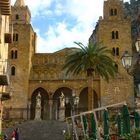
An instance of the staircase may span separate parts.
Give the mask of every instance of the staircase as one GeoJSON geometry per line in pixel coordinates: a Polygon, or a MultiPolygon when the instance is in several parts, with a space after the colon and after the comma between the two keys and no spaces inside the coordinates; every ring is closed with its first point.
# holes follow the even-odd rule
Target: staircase
{"type": "Polygon", "coordinates": [[[8,137],[9,140],[11,135],[11,134],[13,130],[13,129],[18,127],[20,131],[19,134],[20,140],[65,140],[65,139],[62,133],[62,130],[67,129],[66,124],[65,122],[53,121],[26,121],[28,122],[23,122],[25,123],[15,125],[13,128],[9,128],[4,131],[7,133],[8,137]]]}

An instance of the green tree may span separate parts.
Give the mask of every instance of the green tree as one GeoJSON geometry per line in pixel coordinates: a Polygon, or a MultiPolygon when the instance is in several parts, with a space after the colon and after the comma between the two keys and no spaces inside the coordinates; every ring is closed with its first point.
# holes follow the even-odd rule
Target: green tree
{"type": "Polygon", "coordinates": [[[93,80],[95,73],[99,75],[106,80],[109,81],[109,78],[114,76],[116,72],[117,71],[115,66],[114,65],[114,61],[111,59],[110,54],[111,56],[111,51],[106,47],[102,46],[102,44],[95,43],[89,42],[87,46],[85,46],[80,42],[73,42],[79,46],[79,48],[75,48],[72,53],[69,54],[66,59],[63,69],[67,70],[66,71],[66,75],[70,74],[71,73],[73,75],[78,75],[82,73],[82,72],[86,73],[88,80],[88,108],[89,110],[94,108],[93,105],[94,101],[93,97],[93,80]]]}

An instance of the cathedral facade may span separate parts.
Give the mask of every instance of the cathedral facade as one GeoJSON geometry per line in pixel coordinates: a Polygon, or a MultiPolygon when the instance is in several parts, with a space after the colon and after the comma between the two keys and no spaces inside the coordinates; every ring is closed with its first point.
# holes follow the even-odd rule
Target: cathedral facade
{"type": "MultiPolygon", "coordinates": [[[[9,59],[10,67],[10,79],[12,86],[14,90],[13,95],[10,101],[5,101],[5,118],[28,119],[34,119],[35,117],[36,98],[40,93],[41,97],[41,119],[51,119],[59,120],[60,102],[60,97],[63,92],[65,98],[72,99],[72,93],[75,93],[79,98],[79,104],[75,107],[77,113],[83,112],[88,110],[88,104],[91,104],[88,100],[88,87],[87,78],[84,73],[78,76],[70,75],[66,76],[65,72],[62,68],[65,62],[65,57],[75,49],[71,48],[65,48],[56,52],[52,53],[36,53],[36,40],[37,36],[33,29],[30,21],[31,19],[31,14],[29,8],[25,4],[23,0],[17,0],[12,8],[11,23],[13,26],[13,41],[10,46],[8,55],[9,59]]],[[[120,0],[108,0],[104,2],[104,6],[103,17],[100,17],[94,33],[90,39],[99,42],[101,42],[112,50],[112,58],[116,63],[116,67],[118,68],[118,72],[115,78],[107,82],[99,76],[95,76],[93,83],[94,95],[94,108],[125,101],[132,107],[134,102],[133,89],[133,80],[127,73],[124,69],[121,63],[121,57],[126,50],[131,52],[131,23],[130,19],[124,18],[123,7],[123,2],[120,0]]],[[[65,111],[65,117],[71,116],[72,105],[69,103],[64,105],[65,111]]]]}

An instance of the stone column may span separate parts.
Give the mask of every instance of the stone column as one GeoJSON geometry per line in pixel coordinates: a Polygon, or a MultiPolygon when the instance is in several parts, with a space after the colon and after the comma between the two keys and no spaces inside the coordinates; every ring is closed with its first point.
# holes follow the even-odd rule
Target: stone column
{"type": "Polygon", "coordinates": [[[30,115],[31,111],[30,113],[31,106],[31,102],[32,101],[28,100],[27,109],[27,120],[31,119],[30,118],[30,115]]]}
{"type": "Polygon", "coordinates": [[[52,119],[52,113],[53,101],[51,98],[49,101],[49,108],[50,114],[49,112],[50,116],[49,115],[50,119],[51,121],[52,119]]]}

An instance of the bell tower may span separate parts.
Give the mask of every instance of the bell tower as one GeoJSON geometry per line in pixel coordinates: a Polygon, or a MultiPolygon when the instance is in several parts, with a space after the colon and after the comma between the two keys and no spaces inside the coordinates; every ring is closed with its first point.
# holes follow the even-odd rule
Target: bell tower
{"type": "Polygon", "coordinates": [[[16,1],[14,5],[13,7],[12,5],[12,23],[15,24],[13,23],[18,23],[21,24],[19,23],[24,24],[30,24],[31,18],[31,14],[29,9],[28,6],[25,5],[24,0],[16,0],[16,1]]]}
{"type": "Polygon", "coordinates": [[[127,51],[131,54],[132,50],[131,31],[131,19],[124,16],[123,1],[121,0],[104,0],[103,17],[103,18],[100,17],[96,31],[96,36],[97,42],[102,42],[104,46],[108,47],[112,52],[111,56],[114,61],[115,61],[115,65],[118,71],[117,76],[116,74],[115,79],[110,79],[110,82],[108,83],[101,79],[100,84],[101,82],[101,102],[102,106],[105,105],[112,104],[120,102],[125,101],[132,106],[134,102],[133,82],[133,78],[129,75],[123,67],[122,65],[121,58],[124,52],[127,51]]]}
{"type": "MultiPolygon", "coordinates": [[[[25,5],[24,0],[16,0],[15,4],[13,5],[11,9],[11,25],[13,32],[13,40],[11,44],[9,45],[8,56],[10,67],[10,78],[14,92],[13,90],[13,96],[10,101],[7,105],[7,107],[13,108],[9,114],[12,114],[18,118],[25,118],[26,120],[27,114],[28,94],[28,90],[30,73],[32,61],[32,56],[34,55],[36,46],[36,34],[33,29],[31,23],[30,25],[31,16],[29,8],[25,5]]],[[[9,116],[12,117],[11,115],[9,116]]]]}
{"type": "Polygon", "coordinates": [[[104,9],[103,16],[105,20],[118,20],[116,19],[121,20],[122,20],[124,16],[123,9],[123,1],[121,0],[107,0],[105,1],[104,2],[104,9]]]}

